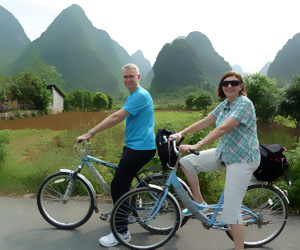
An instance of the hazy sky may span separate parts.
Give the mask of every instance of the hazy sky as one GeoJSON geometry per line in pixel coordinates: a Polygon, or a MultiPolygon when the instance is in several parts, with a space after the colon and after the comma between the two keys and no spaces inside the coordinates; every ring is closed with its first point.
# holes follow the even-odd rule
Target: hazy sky
{"type": "Polygon", "coordinates": [[[0,0],[0,5],[12,13],[18,20],[23,27],[30,40],[36,40],[63,10],[75,3],[80,5],[96,28],[104,30],[130,54],[141,49],[145,56],[153,65],[159,52],[165,43],[169,43],[179,36],[186,36],[193,31],[200,31],[209,38],[215,50],[231,65],[237,64],[241,66],[244,72],[254,73],[259,71],[268,61],[273,61],[278,51],[296,34],[300,32],[300,0],[294,0],[185,0],[181,1],[177,0],[80,0],[0,0]]]}

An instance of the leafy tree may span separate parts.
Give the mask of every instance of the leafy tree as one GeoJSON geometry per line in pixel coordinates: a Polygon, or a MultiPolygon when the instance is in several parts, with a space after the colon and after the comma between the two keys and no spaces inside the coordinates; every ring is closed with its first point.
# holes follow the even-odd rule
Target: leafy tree
{"type": "Polygon", "coordinates": [[[4,76],[0,75],[0,102],[5,103],[8,101],[9,87],[8,82],[9,84],[9,79],[6,77],[2,77],[4,76]]]}
{"type": "Polygon", "coordinates": [[[107,108],[110,109],[113,107],[114,100],[112,96],[110,94],[106,94],[107,97],[109,102],[107,108]]]}
{"type": "Polygon", "coordinates": [[[64,102],[66,112],[67,111],[75,110],[76,111],[90,111],[93,107],[93,97],[91,93],[87,91],[84,91],[77,89],[72,92],[68,94],[64,102]]]}
{"type": "Polygon", "coordinates": [[[100,109],[104,109],[108,106],[109,102],[109,101],[106,95],[100,92],[98,92],[93,95],[93,107],[100,110],[100,109]]]}
{"type": "Polygon", "coordinates": [[[92,94],[88,91],[82,91],[82,105],[83,111],[88,111],[92,109],[93,107],[93,98],[92,94]]]}
{"type": "Polygon", "coordinates": [[[203,109],[205,111],[205,115],[207,111],[207,107],[211,105],[212,105],[212,100],[209,94],[205,93],[201,93],[200,96],[195,99],[194,102],[193,102],[197,109],[199,110],[203,109]]]}
{"type": "Polygon", "coordinates": [[[280,113],[286,117],[289,117],[296,122],[296,126],[299,130],[300,126],[300,74],[294,76],[292,81],[285,89],[283,93],[283,99],[280,106],[280,113]]]}
{"type": "Polygon", "coordinates": [[[51,100],[51,93],[47,89],[47,83],[41,80],[39,76],[31,72],[24,72],[26,73],[21,73],[13,77],[13,82],[11,86],[11,92],[14,99],[18,99],[21,104],[30,106],[30,108],[38,110],[43,110],[43,111],[47,109],[51,100]]]}
{"type": "Polygon", "coordinates": [[[108,94],[104,94],[100,92],[92,94],[91,92],[77,89],[72,92],[66,95],[66,97],[64,101],[64,110],[67,111],[75,110],[76,111],[90,111],[97,110],[105,108],[111,108],[113,104],[113,98],[112,96],[108,94]]]}
{"type": "Polygon", "coordinates": [[[194,102],[195,96],[191,95],[189,95],[186,100],[185,102],[186,106],[188,109],[192,109],[194,105],[194,102]]]}
{"type": "Polygon", "coordinates": [[[263,121],[267,121],[273,119],[277,113],[280,101],[279,91],[277,87],[276,80],[274,79],[272,80],[266,76],[255,73],[257,74],[252,74],[244,76],[244,80],[246,87],[247,94],[249,98],[253,103],[255,107],[256,112],[256,116],[263,121]]]}

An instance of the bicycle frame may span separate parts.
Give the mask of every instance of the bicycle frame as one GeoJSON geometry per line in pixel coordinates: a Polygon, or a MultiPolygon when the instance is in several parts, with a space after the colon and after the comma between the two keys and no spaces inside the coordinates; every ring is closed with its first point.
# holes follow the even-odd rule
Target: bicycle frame
{"type": "MultiPolygon", "coordinates": [[[[82,157],[80,165],[75,169],[74,170],[64,169],[60,169],[60,172],[64,172],[69,174],[70,175],[70,179],[69,184],[63,198],[63,202],[67,202],[68,200],[71,195],[76,178],[78,176],[85,181],[90,188],[93,194],[93,198],[94,202],[95,212],[98,213],[99,209],[98,209],[96,192],[93,186],[87,178],[86,178],[81,174],[80,173],[84,166],[87,166],[92,173],[93,175],[98,181],[105,191],[106,192],[111,196],[111,191],[110,187],[104,179],[100,174],[96,168],[92,163],[93,162],[100,164],[113,169],[118,169],[118,166],[114,164],[105,161],[89,155],[88,154],[90,146],[90,143],[89,143],[85,141],[84,142],[87,147],[82,157]]],[[[142,185],[144,185],[143,181],[138,176],[139,172],[135,177],[136,177],[137,181],[142,185]]],[[[74,146],[75,150],[78,152],[77,148],[76,147],[78,143],[76,142],[74,146]]],[[[106,215],[110,213],[105,214],[106,215]]]]}
{"type": "MultiPolygon", "coordinates": [[[[160,210],[162,206],[163,202],[166,197],[168,193],[169,187],[172,185],[179,198],[189,211],[208,228],[212,227],[215,229],[225,230],[229,230],[229,228],[224,228],[229,224],[216,221],[216,219],[219,213],[223,208],[224,196],[224,190],[222,193],[217,204],[209,205],[201,205],[205,208],[211,209],[215,210],[210,218],[205,214],[198,210],[195,202],[187,195],[178,179],[177,174],[176,176],[176,171],[178,167],[181,154],[177,149],[173,138],[173,148],[175,152],[179,156],[175,165],[175,167],[171,168],[172,170],[166,183],[164,190],[164,195],[159,199],[157,203],[157,207],[152,215],[148,220],[149,221],[156,216],[156,215],[160,210]]],[[[259,216],[252,212],[252,210],[244,206],[240,209],[246,214],[251,214],[255,219],[249,220],[246,222],[250,223],[254,223],[259,216]]]]}
{"type": "MultiPolygon", "coordinates": [[[[80,173],[84,166],[87,166],[94,176],[98,181],[106,192],[110,195],[111,195],[110,187],[109,186],[104,179],[99,173],[95,167],[91,162],[95,162],[104,165],[104,166],[116,169],[118,168],[118,166],[113,164],[88,155],[89,147],[90,149],[90,144],[85,141],[85,143],[87,146],[87,150],[85,150],[83,155],[81,161],[80,165],[74,170],[64,169],[60,169],[60,172],[65,172],[69,174],[70,175],[70,179],[68,187],[65,193],[63,201],[64,199],[65,203],[69,198],[72,192],[73,187],[77,176],[78,175],[87,183],[91,190],[93,194],[94,203],[95,211],[98,212],[99,210],[97,204],[97,200],[96,193],[93,186],[87,178],[86,178],[82,175],[80,173]]],[[[77,142],[74,146],[74,147],[76,151],[77,142]]]]}

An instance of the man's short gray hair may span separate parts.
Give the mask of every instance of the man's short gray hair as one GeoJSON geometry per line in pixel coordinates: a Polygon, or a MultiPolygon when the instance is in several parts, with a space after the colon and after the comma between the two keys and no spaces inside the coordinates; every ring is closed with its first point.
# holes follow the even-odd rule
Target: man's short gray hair
{"type": "Polygon", "coordinates": [[[127,64],[122,67],[122,74],[125,70],[130,69],[135,69],[137,75],[138,74],[139,76],[140,72],[139,68],[136,64],[130,63],[127,64]]]}

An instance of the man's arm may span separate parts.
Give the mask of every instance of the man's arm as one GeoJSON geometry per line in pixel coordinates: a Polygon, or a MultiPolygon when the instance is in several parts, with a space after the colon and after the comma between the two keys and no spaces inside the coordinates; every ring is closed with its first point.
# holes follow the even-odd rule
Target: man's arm
{"type": "Polygon", "coordinates": [[[89,132],[81,136],[77,137],[77,141],[82,140],[88,140],[88,139],[93,137],[96,134],[102,131],[112,127],[118,124],[124,120],[126,116],[128,116],[130,113],[123,109],[120,109],[112,114],[106,118],[96,126],[92,129],[92,131],[93,135],[89,133],[89,132]]]}

